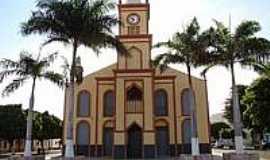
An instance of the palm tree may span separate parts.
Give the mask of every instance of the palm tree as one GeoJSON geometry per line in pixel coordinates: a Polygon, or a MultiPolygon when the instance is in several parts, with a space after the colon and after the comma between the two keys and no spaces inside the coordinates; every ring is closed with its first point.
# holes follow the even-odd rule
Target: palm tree
{"type": "MultiPolygon", "coordinates": [[[[188,74],[188,82],[190,91],[190,97],[193,97],[193,86],[191,72],[191,67],[197,67],[198,64],[202,63],[202,61],[207,60],[208,48],[209,44],[206,40],[204,33],[200,33],[200,27],[195,17],[190,24],[186,28],[183,32],[179,32],[175,33],[172,39],[165,42],[161,42],[155,45],[155,47],[165,47],[169,50],[165,53],[158,55],[153,62],[154,66],[159,66],[162,72],[166,69],[169,64],[185,64],[188,74]]],[[[193,98],[189,98],[191,106],[191,112],[192,116],[191,118],[192,140],[192,155],[199,155],[200,151],[199,150],[199,143],[197,130],[196,109],[195,104],[193,98]]]]}
{"type": "Polygon", "coordinates": [[[31,158],[32,154],[31,148],[32,140],[32,128],[33,112],[35,97],[35,93],[36,81],[43,79],[48,80],[57,85],[62,87],[64,83],[62,75],[48,70],[54,61],[56,57],[56,53],[50,55],[44,58],[40,59],[40,54],[36,60],[33,56],[27,52],[21,52],[20,57],[18,61],[14,61],[9,59],[4,59],[0,61],[0,67],[4,68],[0,73],[0,84],[5,79],[9,77],[14,78],[12,82],[7,85],[2,92],[2,96],[7,96],[21,87],[28,81],[31,80],[32,82],[32,86],[28,112],[27,121],[27,128],[25,148],[24,154],[25,158],[31,158]]]}
{"type": "Polygon", "coordinates": [[[260,37],[256,37],[255,34],[261,30],[259,23],[255,21],[245,21],[240,24],[236,29],[233,34],[230,29],[226,27],[221,23],[215,20],[216,27],[211,27],[208,32],[208,33],[211,38],[213,50],[215,58],[212,58],[208,64],[209,66],[202,72],[206,73],[211,67],[218,65],[224,66],[230,70],[232,79],[232,85],[233,107],[233,118],[235,137],[235,141],[236,149],[237,153],[243,153],[243,147],[242,124],[240,114],[238,90],[235,79],[235,64],[239,63],[243,66],[251,66],[256,61],[265,61],[269,56],[270,42],[266,39],[260,37]]]}
{"type": "MultiPolygon", "coordinates": [[[[109,15],[109,11],[114,8],[115,5],[109,0],[64,0],[66,1],[58,0],[39,0],[36,6],[38,10],[32,13],[32,15],[28,21],[22,24],[22,31],[23,35],[38,34],[47,35],[47,40],[44,45],[54,42],[62,42],[66,44],[71,44],[73,47],[72,60],[70,72],[70,82],[68,88],[70,91],[70,96],[74,97],[74,85],[77,65],[75,61],[77,56],[77,51],[80,46],[83,45],[90,48],[98,54],[101,48],[116,48],[122,54],[127,53],[125,48],[114,35],[111,28],[115,26],[120,22],[113,16],[109,15]]],[[[72,122],[74,106],[74,98],[68,98],[71,101],[67,104],[70,104],[67,117],[67,122],[65,156],[67,158],[74,158],[73,139],[73,122],[72,122]]]]}

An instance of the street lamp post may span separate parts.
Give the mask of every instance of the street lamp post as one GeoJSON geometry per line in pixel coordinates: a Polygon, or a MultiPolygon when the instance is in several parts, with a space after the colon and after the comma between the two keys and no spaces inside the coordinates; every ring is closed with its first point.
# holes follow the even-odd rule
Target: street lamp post
{"type": "Polygon", "coordinates": [[[81,64],[81,59],[82,58],[78,57],[76,59],[76,65],[75,72],[76,82],[77,84],[81,84],[83,80],[83,68],[81,64]]]}

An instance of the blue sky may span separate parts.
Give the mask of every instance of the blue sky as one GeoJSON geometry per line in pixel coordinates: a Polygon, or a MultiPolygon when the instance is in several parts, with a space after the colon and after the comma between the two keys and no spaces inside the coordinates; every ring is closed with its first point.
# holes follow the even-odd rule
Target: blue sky
{"type": "MultiPolygon", "coordinates": [[[[183,25],[187,24],[194,16],[197,16],[202,28],[206,28],[213,24],[211,19],[216,19],[228,24],[229,14],[232,14],[232,26],[234,27],[244,20],[257,20],[262,24],[263,31],[258,35],[270,38],[270,0],[165,0],[150,0],[151,8],[150,31],[154,37],[154,43],[167,40],[176,30],[181,30],[183,25]]],[[[5,0],[0,2],[0,18],[2,22],[0,32],[1,37],[0,42],[0,58],[18,58],[19,52],[23,50],[27,50],[31,52],[36,53],[43,39],[39,36],[22,37],[19,32],[20,30],[20,24],[28,18],[34,8],[36,0],[5,0]]],[[[211,114],[220,112],[222,111],[225,98],[229,96],[230,82],[230,75],[226,69],[218,67],[210,71],[208,74],[210,109],[211,114]]],[[[44,82],[38,82],[41,84],[37,89],[36,104],[35,108],[40,111],[48,110],[57,116],[62,117],[63,107],[63,91],[48,83],[44,82]]],[[[82,62],[85,69],[85,74],[88,74],[99,69],[115,62],[116,58],[115,54],[108,53],[112,56],[106,54],[96,57],[91,50],[84,48],[80,48],[79,53],[82,57],[82,62]]],[[[27,85],[8,98],[0,98],[0,104],[13,103],[22,103],[25,109],[28,107],[28,100],[30,93],[29,91],[30,87],[28,83],[27,85]]],[[[239,67],[236,69],[237,75],[237,82],[243,84],[249,84],[258,76],[251,71],[244,70],[239,67]]],[[[65,47],[59,44],[55,44],[45,48],[44,54],[49,52],[58,51],[62,54],[70,56],[71,51],[69,47],[65,47]]],[[[152,52],[153,57],[162,51],[154,49],[152,52]]],[[[186,70],[181,66],[172,66],[184,72],[186,70]]],[[[200,70],[194,70],[194,75],[199,76],[200,70]]],[[[111,50],[104,50],[104,52],[116,53],[111,50]]],[[[0,85],[0,89],[3,89],[4,84],[0,85]]]]}

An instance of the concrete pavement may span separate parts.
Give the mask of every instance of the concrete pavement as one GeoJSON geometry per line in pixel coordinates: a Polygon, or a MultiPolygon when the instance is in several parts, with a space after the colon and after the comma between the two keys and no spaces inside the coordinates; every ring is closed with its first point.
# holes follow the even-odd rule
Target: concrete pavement
{"type": "MultiPolygon", "coordinates": [[[[245,150],[245,152],[250,153],[258,153],[260,156],[260,160],[270,160],[270,150],[265,151],[253,150],[245,150]]],[[[212,154],[215,155],[222,156],[223,153],[235,152],[235,150],[231,150],[219,149],[212,149],[212,154]]]]}

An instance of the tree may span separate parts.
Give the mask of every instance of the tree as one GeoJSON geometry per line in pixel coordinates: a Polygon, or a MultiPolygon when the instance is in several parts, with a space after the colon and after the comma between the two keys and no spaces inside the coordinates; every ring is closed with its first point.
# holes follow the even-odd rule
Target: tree
{"type": "Polygon", "coordinates": [[[39,141],[41,144],[42,149],[42,153],[44,153],[44,148],[43,141],[45,138],[45,134],[43,130],[44,130],[43,127],[44,121],[43,123],[42,114],[39,112],[33,112],[33,131],[32,135],[33,134],[32,138],[39,141]]]}
{"type": "MultiPolygon", "coordinates": [[[[45,138],[48,139],[58,139],[62,138],[62,131],[63,125],[61,120],[57,117],[53,115],[49,115],[47,111],[42,114],[44,116],[42,117],[47,117],[48,114],[49,116],[50,117],[45,119],[47,119],[47,120],[43,122],[47,122],[47,124],[45,124],[44,130],[48,132],[47,135],[49,135],[45,138]]],[[[44,118],[42,118],[44,119],[46,118],[44,118]]]]}
{"type": "Polygon", "coordinates": [[[1,116],[0,125],[0,138],[8,141],[9,145],[9,152],[12,149],[14,140],[19,140],[23,138],[25,134],[26,130],[26,118],[22,110],[22,106],[18,104],[19,105],[14,105],[1,105],[0,108],[0,118],[1,116]]]}
{"type": "MultiPolygon", "coordinates": [[[[60,0],[39,0],[36,6],[38,10],[33,12],[32,15],[27,22],[23,23],[21,31],[22,31],[23,35],[28,35],[37,33],[43,35],[47,35],[47,40],[44,45],[57,41],[72,45],[73,47],[72,60],[70,72],[70,81],[68,89],[70,90],[70,97],[74,97],[74,85],[77,66],[75,60],[77,56],[77,51],[79,46],[83,45],[92,49],[97,53],[100,53],[100,49],[110,47],[117,48],[118,53],[124,54],[127,53],[125,48],[113,34],[112,29],[119,21],[113,16],[108,14],[111,9],[114,9],[114,4],[108,0],[98,0],[94,1],[84,0],[68,0],[64,1],[60,0]]],[[[68,111],[67,120],[65,158],[74,158],[73,139],[73,125],[72,123],[74,103],[74,98],[69,98],[70,104],[68,111]]]]}
{"type": "Polygon", "coordinates": [[[231,127],[227,124],[223,122],[219,122],[211,124],[211,132],[212,138],[213,136],[215,140],[219,139],[220,138],[220,134],[222,133],[222,137],[226,138],[230,138],[229,137],[226,131],[230,131],[231,129],[231,127]]]}
{"type": "MultiPolygon", "coordinates": [[[[20,104],[12,104],[8,105],[0,105],[0,114],[1,118],[0,125],[0,138],[9,142],[9,152],[12,149],[14,140],[20,140],[24,138],[25,137],[26,129],[26,119],[28,111],[29,110],[22,110],[22,105],[20,104]]],[[[60,139],[62,136],[62,121],[58,118],[54,116],[49,114],[47,111],[43,113],[33,111],[33,139],[35,139],[39,140],[42,146],[42,150],[44,151],[43,142],[44,140],[55,139],[60,139]]]]}
{"type": "Polygon", "coordinates": [[[253,135],[253,137],[256,143],[259,143],[263,136],[264,132],[270,129],[269,125],[270,121],[270,115],[269,117],[270,111],[270,98],[269,100],[270,94],[270,79],[266,77],[261,77],[254,81],[248,89],[247,89],[242,101],[245,105],[246,103],[247,108],[244,114],[251,122],[249,127],[252,131],[253,135]]]}
{"type": "MultiPolygon", "coordinates": [[[[167,68],[168,64],[183,64],[186,66],[188,74],[188,80],[189,88],[191,92],[189,93],[193,94],[193,87],[191,73],[191,68],[196,66],[203,61],[207,59],[209,53],[208,51],[209,43],[205,33],[200,34],[200,27],[195,17],[190,24],[186,28],[183,32],[179,32],[175,33],[172,39],[165,42],[161,42],[155,45],[155,47],[165,47],[169,50],[165,53],[158,55],[153,62],[154,66],[159,66],[162,72],[167,68]]],[[[191,102],[189,103],[191,108],[192,116],[191,120],[192,136],[192,155],[198,155],[200,151],[199,150],[199,146],[197,129],[196,110],[194,99],[190,98],[191,102]]]]}
{"type": "Polygon", "coordinates": [[[235,137],[235,142],[237,154],[243,152],[242,124],[241,122],[238,89],[236,85],[235,76],[235,64],[239,63],[244,66],[250,66],[252,62],[257,61],[262,61],[269,57],[270,42],[266,39],[261,37],[256,37],[255,34],[261,30],[259,23],[254,21],[245,21],[240,24],[236,29],[233,34],[230,29],[224,26],[222,23],[216,21],[216,27],[211,27],[208,32],[210,36],[212,44],[212,51],[216,53],[212,55],[216,58],[212,58],[208,68],[206,70],[216,65],[222,65],[231,70],[232,84],[233,110],[235,137]]]}
{"type": "Polygon", "coordinates": [[[33,138],[39,140],[39,141],[41,145],[42,152],[45,153],[44,146],[44,140],[55,139],[61,138],[62,134],[62,124],[61,120],[54,116],[49,114],[46,110],[44,113],[36,112],[34,113],[33,124],[33,138]]]}
{"type": "Polygon", "coordinates": [[[28,80],[32,80],[32,85],[30,98],[29,102],[29,106],[27,120],[26,140],[25,147],[24,156],[27,158],[31,157],[32,153],[31,151],[32,135],[32,123],[34,103],[35,97],[35,93],[36,81],[43,79],[48,80],[55,84],[59,86],[63,86],[63,76],[57,73],[48,70],[51,65],[56,57],[56,53],[51,54],[48,56],[40,59],[40,55],[35,59],[32,55],[27,52],[21,52],[20,57],[18,61],[14,61],[9,59],[4,59],[0,61],[0,67],[4,68],[0,73],[0,83],[8,77],[14,78],[12,82],[7,85],[4,89],[2,93],[3,96],[8,96],[8,95],[24,85],[28,80]]]}

